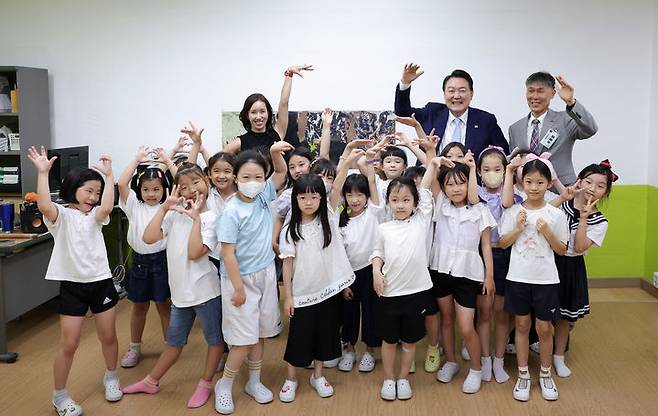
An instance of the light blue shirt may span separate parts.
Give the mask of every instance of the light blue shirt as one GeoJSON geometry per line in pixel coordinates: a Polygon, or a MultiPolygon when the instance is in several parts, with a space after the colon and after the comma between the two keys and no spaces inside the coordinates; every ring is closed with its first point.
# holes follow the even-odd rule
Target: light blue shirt
{"type": "MultiPolygon", "coordinates": [[[[272,246],[272,239],[273,219],[271,209],[271,201],[276,198],[276,191],[271,178],[266,181],[265,189],[251,202],[244,202],[237,195],[229,200],[216,227],[218,239],[221,243],[234,243],[236,246],[235,250],[241,276],[257,272],[269,266],[274,259],[274,252],[272,246]]],[[[220,272],[222,276],[228,277],[224,261],[221,261],[220,272]]]]}

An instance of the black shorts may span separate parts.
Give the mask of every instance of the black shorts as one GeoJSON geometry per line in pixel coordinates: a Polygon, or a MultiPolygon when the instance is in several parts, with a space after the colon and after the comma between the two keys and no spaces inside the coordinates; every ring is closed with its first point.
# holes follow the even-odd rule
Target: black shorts
{"type": "Polygon", "coordinates": [[[452,295],[457,303],[461,306],[467,308],[475,309],[477,304],[477,295],[482,293],[482,283],[462,277],[458,277],[436,271],[431,269],[431,276],[433,284],[433,295],[437,298],[441,298],[452,295]]]}
{"type": "Polygon", "coordinates": [[[551,321],[558,320],[560,316],[559,307],[559,284],[534,284],[511,281],[507,281],[504,309],[507,312],[514,315],[527,315],[533,312],[536,318],[543,321],[551,321]]]}
{"type": "Polygon", "coordinates": [[[88,283],[83,283],[64,281],[60,282],[60,297],[59,314],[71,316],[85,316],[89,308],[93,314],[102,313],[114,307],[117,303],[119,298],[112,279],[109,278],[104,280],[88,283]]]}
{"type": "Polygon", "coordinates": [[[415,343],[421,340],[425,335],[425,314],[431,297],[430,290],[412,294],[392,297],[381,297],[377,305],[376,323],[378,334],[385,343],[394,344],[400,341],[407,343],[415,343]]]}
{"type": "Polygon", "coordinates": [[[511,254],[511,247],[506,249],[496,248],[492,248],[493,268],[493,272],[496,294],[504,297],[506,292],[506,278],[508,273],[511,254]]]}
{"type": "Polygon", "coordinates": [[[283,359],[294,367],[305,367],[310,364],[312,360],[328,361],[340,357],[342,353],[342,347],[340,337],[340,322],[342,293],[339,293],[317,304],[294,309],[294,314],[290,321],[287,344],[283,359]]]}

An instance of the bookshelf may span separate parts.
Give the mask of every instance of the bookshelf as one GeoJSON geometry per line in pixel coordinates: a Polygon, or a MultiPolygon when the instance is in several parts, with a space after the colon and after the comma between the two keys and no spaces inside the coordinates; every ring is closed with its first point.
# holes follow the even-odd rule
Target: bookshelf
{"type": "Polygon", "coordinates": [[[15,66],[0,66],[0,75],[7,78],[12,89],[16,86],[18,91],[18,112],[0,112],[0,127],[7,126],[14,133],[20,133],[20,151],[0,151],[0,196],[8,196],[19,197],[30,191],[36,191],[36,171],[27,157],[27,149],[31,146],[51,148],[49,92],[48,71],[45,69],[15,66]],[[18,174],[18,183],[8,183],[1,178],[7,174],[18,174]]]}

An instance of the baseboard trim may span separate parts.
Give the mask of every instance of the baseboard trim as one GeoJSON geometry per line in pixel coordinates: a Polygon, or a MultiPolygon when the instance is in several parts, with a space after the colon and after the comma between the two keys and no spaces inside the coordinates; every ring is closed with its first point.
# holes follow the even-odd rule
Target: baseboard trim
{"type": "Polygon", "coordinates": [[[591,288],[640,288],[658,299],[658,289],[652,285],[646,280],[642,278],[597,278],[595,279],[588,279],[588,286],[591,288]]]}

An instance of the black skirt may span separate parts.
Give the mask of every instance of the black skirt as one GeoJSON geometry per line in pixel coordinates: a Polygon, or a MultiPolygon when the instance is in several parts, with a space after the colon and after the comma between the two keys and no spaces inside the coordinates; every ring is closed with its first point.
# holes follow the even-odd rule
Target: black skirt
{"type": "Polygon", "coordinates": [[[562,319],[567,321],[574,322],[590,313],[590,309],[588,291],[586,266],[583,256],[577,256],[573,257],[556,255],[555,259],[560,281],[560,314],[562,319]]]}

